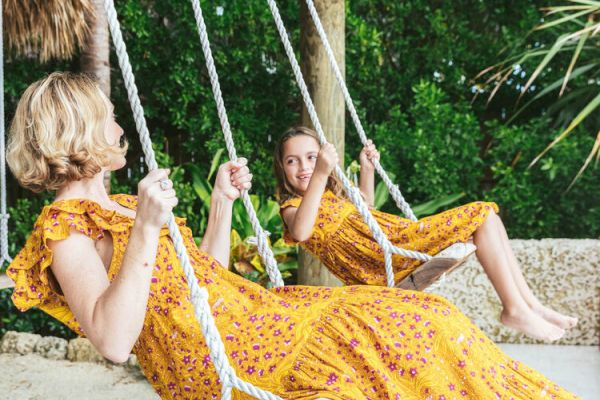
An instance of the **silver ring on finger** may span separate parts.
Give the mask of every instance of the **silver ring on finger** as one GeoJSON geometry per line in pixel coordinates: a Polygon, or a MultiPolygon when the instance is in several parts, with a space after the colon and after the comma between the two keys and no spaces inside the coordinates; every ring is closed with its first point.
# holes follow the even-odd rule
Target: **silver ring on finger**
{"type": "Polygon", "coordinates": [[[167,179],[163,179],[159,181],[160,186],[163,191],[165,191],[169,189],[169,180],[167,179]]]}

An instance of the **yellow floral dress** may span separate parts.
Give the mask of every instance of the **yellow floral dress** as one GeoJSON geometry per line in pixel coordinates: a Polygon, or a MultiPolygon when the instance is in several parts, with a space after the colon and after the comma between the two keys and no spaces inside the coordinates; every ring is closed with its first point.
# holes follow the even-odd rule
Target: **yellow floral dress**
{"type": "MultiPolygon", "coordinates": [[[[448,301],[436,295],[378,287],[360,286],[329,288],[295,286],[268,290],[229,272],[208,255],[198,249],[184,220],[177,220],[198,279],[209,292],[209,301],[229,359],[240,377],[287,399],[548,399],[571,399],[575,397],[531,369],[508,357],[448,301]]],[[[220,385],[199,327],[194,317],[188,287],[166,227],[161,234],[143,329],[134,348],[145,376],[163,399],[220,399],[220,385]]],[[[25,246],[8,268],[8,274],[17,283],[11,299],[22,312],[35,306],[63,322],[80,335],[84,334],[62,295],[54,291],[49,284],[48,268],[53,261],[47,241],[64,239],[73,231],[80,231],[96,241],[112,234],[114,253],[108,272],[109,280],[114,279],[119,270],[133,222],[131,218],[113,211],[102,209],[97,203],[86,200],[63,200],[50,205],[43,209],[25,246]]],[[[126,207],[136,209],[136,199],[126,194],[111,197],[126,207]]],[[[249,399],[247,395],[234,391],[234,399],[249,399]]]]}
{"type": "MultiPolygon", "coordinates": [[[[309,239],[298,243],[286,228],[284,234],[285,241],[289,244],[298,244],[319,258],[328,269],[347,285],[362,284],[386,286],[386,278],[383,251],[373,237],[371,232],[353,203],[326,190],[322,198],[315,223],[309,239]]],[[[372,214],[392,244],[407,249],[434,255],[454,243],[467,241],[486,218],[490,212],[498,212],[498,205],[490,202],[473,202],[420,220],[416,222],[394,215],[371,209],[372,214]]],[[[395,254],[392,259],[395,278],[395,282],[399,282],[415,270],[421,261],[395,254]]],[[[296,197],[281,203],[281,210],[290,207],[299,207],[302,197],[296,197]]]]}

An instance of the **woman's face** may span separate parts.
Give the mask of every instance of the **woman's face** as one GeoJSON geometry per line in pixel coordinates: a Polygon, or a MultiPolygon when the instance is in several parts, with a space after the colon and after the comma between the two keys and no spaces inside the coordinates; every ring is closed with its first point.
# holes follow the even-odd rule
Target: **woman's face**
{"type": "Polygon", "coordinates": [[[311,136],[302,134],[297,136],[292,137],[285,141],[283,145],[283,157],[282,157],[284,172],[287,180],[297,193],[302,194],[306,191],[314,169],[320,149],[320,146],[317,140],[311,136]]]}
{"type": "MultiPolygon", "coordinates": [[[[120,125],[116,122],[114,112],[114,106],[109,101],[109,108],[110,114],[107,120],[105,130],[105,137],[109,145],[120,145],[122,136],[124,135],[124,131],[120,125]]],[[[116,155],[111,156],[111,161],[110,170],[112,171],[117,170],[124,167],[126,163],[125,155],[114,154],[116,155]]]]}

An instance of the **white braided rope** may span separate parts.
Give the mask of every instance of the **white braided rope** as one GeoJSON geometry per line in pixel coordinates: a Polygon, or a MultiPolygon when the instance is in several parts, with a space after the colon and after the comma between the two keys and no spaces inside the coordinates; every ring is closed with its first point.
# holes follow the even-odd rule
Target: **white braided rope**
{"type": "MultiPolygon", "coordinates": [[[[312,0],[305,0],[319,36],[325,49],[330,64],[343,95],[347,106],[362,143],[366,145],[368,139],[354,105],[343,76],[341,72],[326,34],[316,9],[312,0]]],[[[374,160],[374,165],[376,170],[388,189],[398,208],[403,212],[405,216],[413,221],[418,221],[410,206],[401,193],[398,185],[393,183],[383,168],[378,160],[374,160]]]]}
{"type": "MultiPolygon", "coordinates": [[[[393,246],[373,217],[359,192],[357,188],[352,185],[339,166],[335,166],[335,173],[342,182],[349,198],[357,208],[373,235],[378,244],[382,247],[384,254],[387,284],[390,288],[394,286],[394,278],[391,254],[399,254],[403,256],[424,261],[429,261],[432,257],[424,253],[408,250],[393,246]]],[[[321,144],[327,143],[327,141],[318,118],[316,111],[288,36],[275,0],[267,0],[293,71],[298,85],[302,94],[303,99],[312,122],[321,144]]]]}
{"type": "Polygon", "coordinates": [[[8,220],[10,216],[7,212],[6,195],[7,191],[6,182],[5,141],[5,126],[4,103],[4,59],[3,38],[2,1],[0,0],[0,125],[0,211],[0,268],[6,260],[9,264],[12,260],[8,252],[8,220]]]}
{"type": "MultiPolygon", "coordinates": [[[[200,5],[199,0],[191,0],[200,39],[201,45],[205,58],[213,93],[224,137],[230,160],[237,160],[236,151],[219,82],[218,74],[216,70],[205,23],[200,5]]],[[[262,227],[259,221],[249,196],[247,190],[243,190],[241,195],[243,203],[249,215],[251,224],[256,235],[256,240],[259,253],[264,263],[272,285],[276,287],[285,286],[273,253],[269,245],[267,232],[262,227]]]]}
{"type": "MultiPolygon", "coordinates": [[[[172,214],[168,222],[169,232],[188,283],[195,315],[199,322],[209,350],[211,359],[218,374],[222,387],[222,397],[227,400],[231,399],[231,390],[235,388],[257,398],[273,400],[280,398],[238,378],[225,353],[225,348],[215,324],[210,308],[207,289],[200,287],[191,264],[182,237],[172,214]]],[[[122,36],[113,1],[109,0],[104,0],[104,5],[111,34],[122,72],[129,99],[133,112],[136,125],[140,138],[149,170],[157,169],[157,165],[152,148],[150,136],[147,127],[129,59],[122,36]]]]}

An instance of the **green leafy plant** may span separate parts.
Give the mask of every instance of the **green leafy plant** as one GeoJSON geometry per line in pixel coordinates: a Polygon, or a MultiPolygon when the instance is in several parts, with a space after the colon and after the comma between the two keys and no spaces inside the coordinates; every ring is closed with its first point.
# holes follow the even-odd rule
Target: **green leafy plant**
{"type": "MultiPolygon", "coordinates": [[[[539,60],[537,66],[526,82],[520,88],[519,101],[531,89],[533,84],[545,71],[549,70],[551,61],[559,59],[559,64],[567,60],[561,56],[566,53],[572,54],[563,77],[551,83],[521,107],[519,111],[511,118],[510,122],[534,102],[547,95],[558,90],[558,101],[548,110],[552,113],[559,113],[559,121],[563,118],[564,128],[530,163],[530,167],[540,160],[546,153],[573,132],[575,128],[587,120],[591,119],[590,127],[598,129],[600,119],[595,111],[600,105],[600,34],[600,21],[600,1],[588,0],[569,0],[567,5],[545,7],[546,15],[554,18],[532,29],[534,32],[548,30],[558,36],[550,47],[539,46],[522,50],[518,47],[518,51],[499,63],[482,71],[477,77],[493,72],[484,83],[484,86],[493,86],[489,96],[488,102],[495,96],[499,88],[508,81],[515,73],[521,73],[522,65],[534,60],[539,60]],[[568,84],[574,86],[569,89],[568,84]]],[[[595,156],[600,161],[600,129],[593,145],[583,164],[567,188],[568,191],[581,176],[595,156]]],[[[542,167],[548,169],[547,163],[542,167]]]]}
{"type": "MultiPolygon", "coordinates": [[[[253,236],[249,236],[243,239],[236,229],[232,229],[231,234],[231,248],[230,261],[234,269],[243,276],[264,286],[269,286],[268,275],[263,261],[258,252],[258,249],[253,240],[253,236]]],[[[269,242],[283,279],[288,279],[292,277],[293,271],[298,268],[297,259],[297,247],[288,245],[284,241],[281,237],[273,243],[269,242]]]]}
{"type": "Polygon", "coordinates": [[[497,202],[500,208],[501,215],[510,236],[522,239],[548,237],[570,237],[574,238],[597,237],[600,232],[600,187],[598,183],[599,177],[595,170],[581,176],[577,189],[565,192],[565,184],[580,167],[581,160],[587,153],[594,140],[591,136],[583,134],[584,127],[576,127],[578,140],[569,140],[558,143],[553,150],[552,156],[541,159],[541,168],[528,168],[528,161],[541,151],[547,143],[560,130],[548,128],[547,117],[531,119],[527,125],[509,126],[495,122],[488,125],[492,140],[485,160],[490,167],[494,186],[482,194],[482,199],[497,202]]]}
{"type": "MultiPolygon", "coordinates": [[[[410,205],[416,217],[431,215],[440,209],[456,202],[460,199],[465,196],[465,192],[445,196],[416,205],[410,205]]],[[[379,181],[375,187],[374,200],[374,208],[379,209],[385,205],[389,201],[391,197],[388,189],[383,181],[379,181]]],[[[353,160],[346,169],[346,175],[356,184],[360,167],[359,163],[355,160],[353,160]]],[[[388,173],[388,175],[393,182],[395,178],[394,173],[388,173]]]]}
{"type": "MultiPolygon", "coordinates": [[[[236,201],[233,206],[232,215],[232,224],[230,250],[230,264],[241,275],[266,286],[269,282],[265,266],[252,239],[254,238],[254,231],[246,210],[241,201],[236,201]]],[[[271,238],[275,238],[271,245],[272,250],[284,279],[292,277],[292,270],[297,269],[296,246],[288,246],[283,239],[283,223],[280,216],[278,203],[268,197],[250,194],[250,200],[256,212],[257,217],[263,229],[269,232],[271,238]]],[[[207,221],[210,204],[210,198],[213,188],[211,180],[219,165],[224,149],[219,149],[215,154],[211,162],[211,166],[206,177],[198,166],[193,165],[189,166],[192,179],[192,187],[202,203],[202,220],[207,221]]]]}

